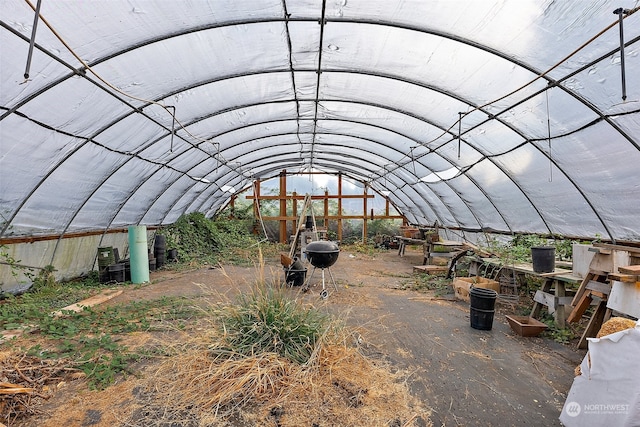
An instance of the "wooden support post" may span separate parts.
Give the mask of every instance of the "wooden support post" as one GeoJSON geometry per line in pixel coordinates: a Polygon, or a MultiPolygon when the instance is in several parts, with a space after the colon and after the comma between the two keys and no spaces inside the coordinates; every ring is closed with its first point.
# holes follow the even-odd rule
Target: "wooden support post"
{"type": "Polygon", "coordinates": [[[255,221],[254,222],[253,234],[258,234],[258,230],[255,226],[255,222],[256,220],[257,222],[260,217],[259,208],[258,208],[260,201],[260,179],[256,179],[255,182],[254,189],[253,212],[255,221]]]}
{"type": "Polygon", "coordinates": [[[566,313],[565,306],[562,302],[563,297],[565,297],[566,293],[565,283],[559,280],[555,280],[555,299],[558,303],[554,316],[554,320],[556,324],[561,328],[565,328],[566,313]]]}
{"type": "Polygon", "coordinates": [[[362,238],[362,242],[366,244],[367,238],[367,199],[368,187],[369,186],[365,185],[363,191],[363,217],[362,238]]]}
{"type": "Polygon", "coordinates": [[[323,227],[325,227],[328,231],[329,211],[329,205],[328,190],[325,190],[324,208],[323,217],[323,227]]]}
{"type": "MultiPolygon", "coordinates": [[[[293,192],[292,197],[293,195],[292,202],[292,217],[297,218],[298,214],[297,203],[296,195],[297,197],[297,192],[293,192]]],[[[296,219],[293,219],[292,224],[293,222],[292,231],[294,235],[299,226],[296,219]]]]}
{"type": "MultiPolygon", "coordinates": [[[[280,188],[279,194],[280,196],[280,217],[286,217],[287,215],[286,184],[286,172],[284,169],[280,174],[279,180],[280,188]]],[[[287,234],[287,221],[283,219],[279,221],[279,233],[280,243],[287,243],[288,239],[287,234]]]]}
{"type": "Polygon", "coordinates": [[[338,241],[342,241],[343,234],[342,225],[342,218],[341,220],[342,212],[342,173],[338,173],[338,205],[337,210],[338,208],[337,217],[338,215],[337,224],[337,237],[338,241]]]}

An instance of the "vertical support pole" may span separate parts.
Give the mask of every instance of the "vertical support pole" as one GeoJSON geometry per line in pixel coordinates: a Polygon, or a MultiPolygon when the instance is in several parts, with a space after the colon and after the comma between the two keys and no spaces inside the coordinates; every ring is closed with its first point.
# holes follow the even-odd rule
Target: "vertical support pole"
{"type": "Polygon", "coordinates": [[[337,229],[337,237],[338,241],[342,241],[342,234],[343,236],[342,229],[342,177],[342,173],[338,173],[338,206],[337,210],[338,210],[337,214],[338,218],[337,229]]]}
{"type": "MultiPolygon", "coordinates": [[[[280,187],[279,198],[280,210],[279,217],[284,218],[287,216],[287,203],[286,196],[287,198],[286,190],[287,192],[286,183],[286,172],[284,169],[280,174],[280,181],[279,183],[280,187]]],[[[287,223],[286,219],[282,219],[279,222],[280,243],[287,243],[287,223]]]]}
{"type": "Polygon", "coordinates": [[[292,225],[292,234],[294,234],[295,235],[297,230],[299,226],[297,223],[298,214],[297,203],[297,192],[294,191],[292,194],[292,215],[294,219],[293,218],[292,225]]]}
{"type": "Polygon", "coordinates": [[[34,22],[33,23],[32,31],[28,53],[27,61],[24,74],[24,79],[29,79],[30,73],[30,69],[33,51],[34,46],[39,15],[41,4],[41,0],[38,0],[35,10],[34,22]]]}
{"type": "Polygon", "coordinates": [[[254,222],[253,233],[254,234],[258,234],[258,230],[256,226],[255,221],[257,221],[260,216],[259,213],[258,208],[260,201],[260,180],[259,178],[255,180],[254,190],[253,207],[254,222]]]}
{"type": "Polygon", "coordinates": [[[323,214],[324,218],[323,219],[324,223],[323,226],[326,230],[328,235],[329,209],[329,195],[328,190],[325,190],[324,201],[324,210],[323,214]]]}
{"type": "Polygon", "coordinates": [[[624,14],[629,13],[629,11],[622,8],[617,8],[613,13],[618,15],[619,19],[619,26],[620,48],[621,79],[622,85],[622,101],[626,100],[626,88],[625,65],[624,42],[624,37],[623,24],[624,14]]]}
{"type": "Polygon", "coordinates": [[[229,203],[230,211],[230,218],[235,218],[235,201],[237,196],[236,195],[232,195],[232,196],[229,203]]]}
{"type": "Polygon", "coordinates": [[[362,242],[366,244],[367,238],[367,204],[368,200],[367,196],[368,190],[368,186],[366,183],[363,190],[363,217],[362,238],[362,242]]]}
{"type": "Polygon", "coordinates": [[[390,203],[388,199],[389,198],[385,198],[385,214],[386,216],[390,216],[390,203]]]}

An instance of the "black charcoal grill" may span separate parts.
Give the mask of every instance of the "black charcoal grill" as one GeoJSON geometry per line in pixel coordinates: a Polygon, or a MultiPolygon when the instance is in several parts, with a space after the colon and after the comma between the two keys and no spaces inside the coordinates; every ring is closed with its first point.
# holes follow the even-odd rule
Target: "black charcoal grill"
{"type": "Polygon", "coordinates": [[[338,246],[335,242],[329,241],[314,241],[306,245],[305,251],[304,251],[310,263],[314,268],[305,285],[305,290],[308,290],[309,283],[317,267],[320,268],[322,273],[322,290],[320,294],[321,298],[325,299],[329,296],[325,286],[325,279],[324,272],[326,268],[328,271],[335,289],[337,292],[337,286],[331,272],[330,268],[337,261],[340,251],[338,246]]]}

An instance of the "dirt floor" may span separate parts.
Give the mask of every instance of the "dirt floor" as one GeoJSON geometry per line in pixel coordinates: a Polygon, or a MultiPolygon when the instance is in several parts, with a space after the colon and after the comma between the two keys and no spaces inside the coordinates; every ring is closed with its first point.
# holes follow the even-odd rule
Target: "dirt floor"
{"type": "MultiPolygon", "coordinates": [[[[398,370],[409,372],[408,381],[411,391],[426,407],[431,408],[431,419],[420,421],[420,425],[451,426],[558,426],[560,412],[574,377],[574,370],[586,353],[544,338],[525,338],[514,335],[503,316],[512,312],[512,307],[497,304],[492,331],[482,331],[470,328],[469,303],[431,292],[421,293],[404,289],[411,278],[413,265],[421,265],[422,254],[408,247],[405,256],[400,258],[394,250],[372,256],[343,251],[331,270],[337,282],[338,292],[334,290],[327,273],[325,277],[330,294],[326,300],[320,299],[321,275],[319,270],[314,274],[310,291],[302,294],[299,288],[291,288],[292,293],[344,318],[348,324],[356,328],[371,352],[386,359],[398,370]]],[[[255,281],[256,275],[265,274],[265,280],[282,281],[283,273],[279,258],[266,261],[264,268],[227,266],[182,272],[158,271],[151,273],[151,284],[128,289],[107,304],[173,295],[198,296],[209,295],[211,289],[232,296],[255,281]]],[[[71,384],[48,403],[49,420],[36,419],[21,425],[114,426],[113,419],[102,415],[116,408],[134,404],[135,398],[142,399],[140,390],[135,387],[136,377],[128,377],[105,390],[113,398],[105,407],[97,406],[89,391],[76,389],[71,384]]]]}

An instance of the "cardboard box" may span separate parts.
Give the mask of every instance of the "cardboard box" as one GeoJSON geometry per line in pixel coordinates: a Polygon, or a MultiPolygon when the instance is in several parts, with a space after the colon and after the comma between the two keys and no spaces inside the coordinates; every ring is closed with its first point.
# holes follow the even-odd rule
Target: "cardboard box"
{"type": "Polygon", "coordinates": [[[472,286],[475,287],[491,289],[500,294],[500,285],[497,281],[477,276],[472,277],[458,277],[453,281],[453,285],[456,298],[466,301],[470,301],[469,292],[472,286]]]}

